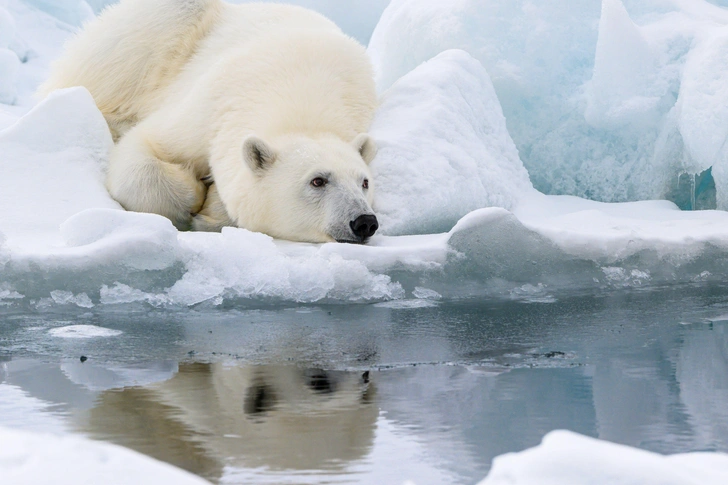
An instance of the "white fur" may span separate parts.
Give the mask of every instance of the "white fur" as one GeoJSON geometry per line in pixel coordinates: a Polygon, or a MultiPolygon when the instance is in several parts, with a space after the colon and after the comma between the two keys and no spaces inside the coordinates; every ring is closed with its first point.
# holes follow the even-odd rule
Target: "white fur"
{"type": "Polygon", "coordinates": [[[312,11],[288,5],[264,4],[229,5],[218,0],[124,0],[108,9],[67,46],[66,53],[56,65],[40,93],[81,84],[89,90],[106,118],[117,143],[111,155],[107,186],[113,197],[129,210],[158,213],[169,217],[178,227],[212,231],[230,223],[285,239],[315,242],[355,239],[349,224],[359,216],[371,214],[372,189],[362,188],[363,179],[372,180],[368,165],[377,150],[367,134],[377,104],[371,65],[363,47],[343,34],[331,21],[312,11]],[[330,183],[317,190],[309,182],[324,174],[330,183]],[[211,175],[215,185],[208,192],[205,180],[211,175]],[[259,158],[268,154],[264,164],[259,158]]]}

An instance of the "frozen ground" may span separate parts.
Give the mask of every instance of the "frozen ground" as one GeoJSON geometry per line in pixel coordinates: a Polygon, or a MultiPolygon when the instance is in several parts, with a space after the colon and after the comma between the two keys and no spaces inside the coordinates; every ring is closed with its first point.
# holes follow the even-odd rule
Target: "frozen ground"
{"type": "MultiPolygon", "coordinates": [[[[461,298],[494,298],[530,302],[553,302],[578,292],[596,293],[621,289],[721,283],[728,271],[728,213],[721,211],[682,212],[667,197],[689,207],[728,208],[728,89],[725,57],[728,29],[726,4],[701,0],[570,0],[565,2],[493,0],[402,0],[350,3],[310,0],[296,2],[325,12],[361,41],[368,42],[383,100],[372,130],[381,148],[373,166],[378,186],[376,207],[383,227],[368,246],[292,244],[231,227],[218,234],[180,233],[163,217],[125,212],[105,193],[102,176],[111,140],[104,121],[87,92],[80,88],[63,91],[37,103],[32,94],[67,37],[109,1],[0,0],[0,250],[0,306],[15,311],[33,311],[142,307],[226,309],[301,303],[373,303],[395,308],[426,308],[461,298]]],[[[66,336],[103,337],[82,326],[68,330],[66,336]]],[[[562,450],[552,439],[540,449],[562,450]]],[[[688,466],[678,458],[670,466],[688,466]]]]}

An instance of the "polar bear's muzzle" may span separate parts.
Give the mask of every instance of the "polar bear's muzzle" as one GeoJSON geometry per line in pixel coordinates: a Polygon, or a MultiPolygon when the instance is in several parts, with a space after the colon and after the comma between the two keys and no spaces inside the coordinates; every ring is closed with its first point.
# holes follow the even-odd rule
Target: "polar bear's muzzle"
{"type": "Polygon", "coordinates": [[[376,233],[379,227],[378,221],[375,215],[366,214],[360,216],[355,220],[350,222],[351,229],[356,238],[363,242],[367,240],[376,233]]]}
{"type": "Polygon", "coordinates": [[[333,231],[338,233],[331,236],[339,243],[360,244],[364,244],[375,234],[379,227],[378,219],[374,214],[368,213],[359,216],[349,222],[348,231],[341,226],[338,231],[333,231]]]}

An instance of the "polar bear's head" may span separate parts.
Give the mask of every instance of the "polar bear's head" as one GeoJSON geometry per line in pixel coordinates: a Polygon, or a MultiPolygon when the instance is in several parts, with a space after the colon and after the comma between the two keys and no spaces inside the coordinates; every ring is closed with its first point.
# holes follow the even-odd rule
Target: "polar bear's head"
{"type": "Polygon", "coordinates": [[[373,184],[369,165],[376,153],[376,145],[369,135],[361,134],[349,143],[330,135],[315,138],[299,135],[289,135],[271,140],[264,140],[256,136],[249,136],[243,144],[243,157],[255,176],[252,191],[238,209],[238,221],[245,222],[244,227],[283,239],[306,242],[331,242],[364,243],[378,230],[378,223],[371,206],[373,197],[373,184]]]}

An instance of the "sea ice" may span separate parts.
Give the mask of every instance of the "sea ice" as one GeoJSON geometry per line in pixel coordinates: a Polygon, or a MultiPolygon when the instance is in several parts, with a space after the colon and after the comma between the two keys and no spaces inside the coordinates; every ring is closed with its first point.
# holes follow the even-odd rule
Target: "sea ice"
{"type": "MultiPolygon", "coordinates": [[[[236,228],[227,228],[221,233],[179,233],[167,219],[157,215],[125,212],[110,198],[103,185],[103,169],[111,142],[106,125],[85,89],[76,88],[55,93],[0,136],[0,165],[6,175],[0,183],[2,203],[13,210],[0,212],[0,231],[6,235],[0,246],[0,284],[9,301],[28,300],[85,306],[142,301],[155,305],[219,304],[227,300],[293,301],[298,302],[345,301],[353,302],[422,298],[422,287],[448,298],[475,295],[514,297],[524,288],[536,288],[551,301],[562,289],[591,287],[606,288],[691,280],[709,271],[708,281],[728,272],[728,212],[681,212],[668,201],[607,204],[570,197],[545,196],[531,189],[496,112],[492,119],[477,121],[480,108],[462,116],[468,121],[458,125],[453,114],[465,108],[464,93],[488,87],[487,76],[477,62],[461,51],[450,51],[421,67],[391,92],[393,101],[385,99],[383,117],[377,121],[383,138],[382,160],[374,163],[379,177],[400,170],[392,154],[422,153],[414,162],[432,157],[436,146],[462,143],[487,153],[480,160],[456,159],[440,151],[440,166],[426,169],[447,175],[448,163],[462,163],[472,178],[496,174],[478,196],[505,194],[508,198],[467,201],[474,205],[444,211],[417,198],[418,192],[406,192],[408,199],[390,204],[399,188],[395,174],[380,187],[384,214],[396,214],[398,223],[410,231],[450,230],[439,234],[393,237],[375,236],[369,246],[294,244],[236,228]],[[424,88],[434,107],[407,106],[406,92],[424,88]],[[511,205],[511,211],[497,207],[480,209],[456,220],[477,203],[511,205]],[[414,118],[434,131],[407,131],[414,118]],[[451,92],[443,86],[454,72],[460,78],[451,92]],[[425,122],[429,116],[452,121],[451,125],[425,122]],[[427,78],[440,88],[427,90],[427,78]]],[[[442,205],[461,195],[452,187],[418,177],[418,170],[406,174],[442,205]]]]}
{"type": "Polygon", "coordinates": [[[547,435],[539,446],[522,452],[503,455],[494,459],[492,469],[488,476],[480,485],[575,485],[588,483],[592,485],[629,484],[652,485],[720,485],[728,482],[728,455],[717,453],[696,453],[666,456],[578,435],[567,431],[555,431],[547,435]]]}
{"type": "Polygon", "coordinates": [[[80,483],[102,483],[110,485],[122,484],[155,485],[165,483],[172,483],[180,485],[210,485],[207,481],[172,466],[119,446],[68,435],[58,435],[46,433],[34,433],[6,428],[0,428],[0,441],[3,445],[0,449],[0,482],[15,485],[36,485],[46,483],[57,485],[74,485],[80,483]]]}
{"type": "Polygon", "coordinates": [[[123,332],[91,325],[71,325],[69,326],[59,327],[51,329],[49,333],[52,337],[71,339],[80,339],[101,338],[118,336],[122,334],[123,332]]]}

